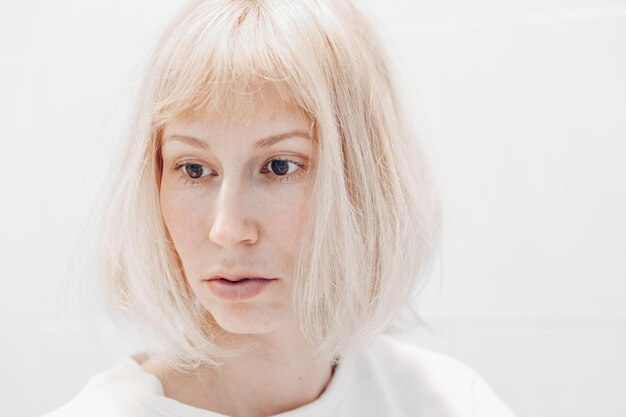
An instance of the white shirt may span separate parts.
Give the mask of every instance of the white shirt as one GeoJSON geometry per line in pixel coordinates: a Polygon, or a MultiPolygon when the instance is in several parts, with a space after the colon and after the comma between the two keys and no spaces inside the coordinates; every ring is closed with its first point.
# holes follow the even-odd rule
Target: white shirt
{"type": "MultiPolygon", "coordinates": [[[[295,409],[275,415],[282,417],[509,417],[516,417],[477,372],[457,359],[425,348],[390,334],[379,334],[372,343],[356,353],[343,357],[325,390],[316,400],[295,409]]],[[[164,396],[163,388],[157,377],[145,371],[134,358],[138,354],[124,358],[111,369],[93,376],[75,398],[62,407],[41,417],[226,417],[218,413],[194,407],[164,396]]]]}

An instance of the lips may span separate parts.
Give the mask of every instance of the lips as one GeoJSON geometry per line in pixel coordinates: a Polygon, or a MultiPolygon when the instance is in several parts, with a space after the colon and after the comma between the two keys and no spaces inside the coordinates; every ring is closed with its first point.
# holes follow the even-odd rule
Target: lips
{"type": "Polygon", "coordinates": [[[275,279],[259,278],[254,278],[236,277],[241,279],[237,281],[231,281],[232,277],[228,277],[229,279],[222,277],[211,277],[211,279],[205,280],[204,283],[215,297],[217,297],[224,301],[233,302],[243,302],[247,300],[252,300],[264,290],[270,287],[275,279]]]}
{"type": "Polygon", "coordinates": [[[213,278],[209,280],[211,281],[216,280],[222,280],[232,282],[241,282],[249,280],[251,278],[243,278],[235,280],[231,279],[223,278],[213,278]]]}
{"type": "Polygon", "coordinates": [[[272,280],[277,278],[272,278],[256,275],[258,274],[235,274],[221,273],[217,273],[210,276],[206,281],[221,280],[232,282],[240,282],[253,279],[256,280],[272,280]]]}

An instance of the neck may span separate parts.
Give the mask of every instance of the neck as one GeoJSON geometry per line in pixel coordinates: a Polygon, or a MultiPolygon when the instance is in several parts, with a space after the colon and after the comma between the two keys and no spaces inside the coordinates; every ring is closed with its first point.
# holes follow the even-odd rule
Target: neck
{"type": "MultiPolygon", "coordinates": [[[[160,377],[166,396],[195,407],[205,409],[232,417],[257,417],[279,414],[302,406],[315,400],[324,392],[334,373],[333,363],[331,359],[321,360],[312,360],[308,349],[301,340],[293,337],[293,332],[288,329],[283,329],[269,334],[257,335],[231,335],[231,339],[235,345],[253,346],[241,355],[228,361],[218,369],[203,367],[190,376],[168,372],[166,376],[162,369],[152,368],[153,373],[160,377]]],[[[151,371],[150,366],[143,365],[146,370],[151,371]]]]}

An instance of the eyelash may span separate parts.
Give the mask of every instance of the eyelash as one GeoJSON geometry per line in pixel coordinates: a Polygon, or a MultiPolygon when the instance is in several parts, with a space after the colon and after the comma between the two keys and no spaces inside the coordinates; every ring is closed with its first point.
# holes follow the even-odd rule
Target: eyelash
{"type": "MultiPolygon", "coordinates": [[[[196,165],[205,166],[199,163],[190,161],[176,162],[174,166],[174,171],[179,173],[178,179],[184,182],[185,185],[197,185],[203,183],[206,177],[202,177],[195,179],[190,177],[185,173],[183,168],[185,168],[190,165],[196,165]]],[[[300,168],[294,173],[281,176],[274,174],[269,168],[268,170],[275,178],[271,181],[286,182],[285,179],[292,180],[303,174],[307,168],[304,164],[288,159],[275,158],[268,161],[263,166],[263,170],[269,164],[274,161],[290,162],[298,166],[300,168]]],[[[212,176],[210,173],[208,176],[212,176]]]]}

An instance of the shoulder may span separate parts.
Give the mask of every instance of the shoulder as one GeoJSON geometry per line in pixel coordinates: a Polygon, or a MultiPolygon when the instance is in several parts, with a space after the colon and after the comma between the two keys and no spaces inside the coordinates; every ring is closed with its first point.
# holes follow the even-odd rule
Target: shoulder
{"type": "Polygon", "coordinates": [[[355,360],[357,364],[355,373],[360,374],[359,379],[372,382],[370,388],[372,396],[384,393],[387,401],[395,402],[396,406],[416,415],[444,416],[509,417],[514,416],[483,378],[472,368],[458,359],[443,353],[428,349],[403,336],[390,334],[379,334],[361,353],[355,360]]]}
{"type": "Polygon", "coordinates": [[[398,335],[388,334],[379,334],[362,352],[359,358],[361,362],[361,369],[367,369],[375,378],[389,386],[400,385],[408,389],[425,393],[433,398],[440,397],[456,397],[457,401],[467,401],[468,388],[476,374],[474,370],[459,360],[446,354],[429,349],[419,345],[415,342],[398,335]]]}
{"type": "Polygon", "coordinates": [[[375,339],[370,347],[364,352],[373,360],[383,360],[389,369],[393,370],[395,376],[401,376],[410,380],[418,380],[427,384],[432,387],[449,386],[451,381],[457,381],[461,384],[473,378],[477,374],[473,369],[458,359],[446,354],[423,347],[416,342],[398,335],[388,334],[381,334],[375,339]]]}
{"type": "Polygon", "coordinates": [[[93,375],[75,397],[59,408],[45,414],[41,417],[80,417],[88,415],[92,417],[139,417],[147,415],[145,407],[140,397],[153,392],[158,392],[159,386],[157,380],[139,369],[140,365],[130,357],[125,357],[111,368],[93,375]]]}

